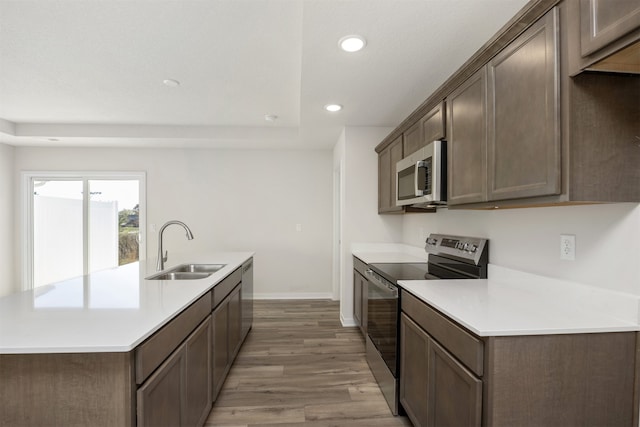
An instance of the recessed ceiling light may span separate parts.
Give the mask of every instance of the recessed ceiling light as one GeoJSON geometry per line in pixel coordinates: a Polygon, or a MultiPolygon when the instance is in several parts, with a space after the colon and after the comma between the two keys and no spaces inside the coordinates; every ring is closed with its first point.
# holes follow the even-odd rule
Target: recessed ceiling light
{"type": "Polygon", "coordinates": [[[278,118],[278,116],[273,114],[266,114],[264,117],[264,118],[266,121],[274,123],[278,118]]]}
{"type": "Polygon", "coordinates": [[[330,112],[335,112],[339,111],[343,108],[342,105],[336,104],[328,104],[324,106],[324,109],[330,112]]]}
{"type": "Polygon", "coordinates": [[[356,52],[362,50],[366,45],[366,41],[363,36],[355,35],[350,35],[344,37],[339,40],[339,45],[341,49],[347,52],[356,52]]]}
{"type": "Polygon", "coordinates": [[[176,87],[180,85],[180,83],[178,80],[172,79],[165,79],[164,81],[163,79],[163,84],[170,87],[176,87]]]}

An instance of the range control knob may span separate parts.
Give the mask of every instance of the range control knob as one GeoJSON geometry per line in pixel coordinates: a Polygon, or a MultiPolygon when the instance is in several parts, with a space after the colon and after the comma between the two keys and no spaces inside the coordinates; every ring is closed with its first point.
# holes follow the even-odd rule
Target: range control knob
{"type": "Polygon", "coordinates": [[[469,248],[469,252],[472,253],[476,252],[478,247],[477,246],[472,244],[469,248]]]}
{"type": "Polygon", "coordinates": [[[461,248],[461,250],[466,251],[467,251],[469,247],[469,243],[464,243],[461,248]]]}
{"type": "Polygon", "coordinates": [[[436,245],[437,243],[437,239],[433,238],[427,238],[426,243],[426,244],[431,245],[436,245]]]}

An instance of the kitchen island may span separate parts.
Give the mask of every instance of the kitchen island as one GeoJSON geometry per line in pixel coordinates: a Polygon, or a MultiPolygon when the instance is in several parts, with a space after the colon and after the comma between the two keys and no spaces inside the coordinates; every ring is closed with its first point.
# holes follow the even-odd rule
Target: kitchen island
{"type": "Polygon", "coordinates": [[[205,278],[193,280],[147,280],[155,272],[155,263],[142,261],[0,298],[0,425],[93,425],[151,425],[157,419],[176,420],[177,425],[201,425],[250,327],[252,284],[252,252],[220,252],[179,256],[175,255],[167,269],[182,263],[225,264],[222,268],[205,278]]]}

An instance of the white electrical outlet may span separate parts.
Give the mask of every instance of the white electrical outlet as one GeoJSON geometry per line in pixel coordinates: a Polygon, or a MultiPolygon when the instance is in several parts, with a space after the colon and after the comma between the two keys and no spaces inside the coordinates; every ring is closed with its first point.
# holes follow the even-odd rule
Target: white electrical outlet
{"type": "Polygon", "coordinates": [[[575,235],[564,235],[564,234],[560,236],[560,260],[567,260],[574,261],[575,259],[576,244],[575,241],[575,235]]]}

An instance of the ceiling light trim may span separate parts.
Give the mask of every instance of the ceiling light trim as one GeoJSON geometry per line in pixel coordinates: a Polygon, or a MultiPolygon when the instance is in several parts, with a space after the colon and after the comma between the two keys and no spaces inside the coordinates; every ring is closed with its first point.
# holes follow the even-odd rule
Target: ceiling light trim
{"type": "Polygon", "coordinates": [[[350,53],[354,53],[362,50],[366,47],[367,43],[365,37],[358,35],[348,35],[341,38],[338,42],[340,49],[346,52],[350,53]]]}

